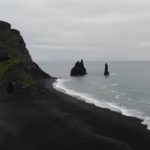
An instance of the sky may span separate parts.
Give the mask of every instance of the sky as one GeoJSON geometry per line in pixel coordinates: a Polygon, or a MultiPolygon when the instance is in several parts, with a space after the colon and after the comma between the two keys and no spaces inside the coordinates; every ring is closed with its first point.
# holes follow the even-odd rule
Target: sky
{"type": "Polygon", "coordinates": [[[145,61],[150,60],[150,0],[0,0],[0,20],[11,23],[12,28],[19,30],[25,41],[27,49],[28,49],[34,61],[76,61],[82,59],[89,61],[145,61]]]}

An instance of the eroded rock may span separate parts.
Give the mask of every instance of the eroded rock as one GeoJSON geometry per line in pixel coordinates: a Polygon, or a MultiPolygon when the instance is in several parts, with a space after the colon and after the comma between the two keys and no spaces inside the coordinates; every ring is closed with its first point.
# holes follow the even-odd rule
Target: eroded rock
{"type": "Polygon", "coordinates": [[[86,69],[84,66],[84,63],[82,59],[80,63],[78,60],[75,64],[75,65],[72,69],[70,75],[71,76],[82,76],[87,74],[86,69]]]}
{"type": "Polygon", "coordinates": [[[108,70],[108,64],[106,62],[105,67],[104,75],[107,76],[110,74],[108,70]]]}

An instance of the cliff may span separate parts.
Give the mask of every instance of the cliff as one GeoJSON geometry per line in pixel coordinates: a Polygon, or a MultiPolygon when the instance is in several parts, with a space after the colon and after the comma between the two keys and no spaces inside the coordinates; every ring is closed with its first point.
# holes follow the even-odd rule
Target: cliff
{"type": "Polygon", "coordinates": [[[50,78],[50,76],[41,70],[38,65],[34,62],[33,61],[26,47],[26,45],[21,35],[20,36],[20,32],[14,29],[11,29],[11,25],[8,23],[1,21],[0,22],[0,94],[5,93],[6,93],[7,89],[9,84],[12,83],[14,87],[14,90],[27,88],[33,85],[35,80],[43,78],[50,78]]]}

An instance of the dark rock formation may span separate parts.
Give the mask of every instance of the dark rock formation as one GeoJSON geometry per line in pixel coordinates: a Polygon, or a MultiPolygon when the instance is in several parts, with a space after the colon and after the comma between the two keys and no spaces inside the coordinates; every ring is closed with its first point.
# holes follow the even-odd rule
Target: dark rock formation
{"type": "Polygon", "coordinates": [[[8,85],[7,89],[7,93],[12,93],[14,90],[14,85],[10,82],[8,85]]]}
{"type": "Polygon", "coordinates": [[[11,29],[11,25],[10,24],[6,22],[0,21],[0,94],[5,93],[11,91],[11,92],[14,90],[10,90],[12,85],[9,83],[15,83],[15,87],[14,87],[16,90],[16,86],[19,88],[23,89],[26,88],[33,86],[35,80],[45,78],[52,78],[48,74],[41,70],[37,64],[33,62],[31,57],[26,47],[26,45],[19,31],[14,29],[11,29]]]}
{"type": "Polygon", "coordinates": [[[30,70],[30,74],[33,79],[37,80],[43,78],[50,78],[51,76],[43,71],[44,70],[40,70],[42,69],[34,62],[34,66],[36,67],[32,67],[30,70]]]}
{"type": "Polygon", "coordinates": [[[110,74],[108,70],[108,66],[106,62],[105,67],[104,75],[107,76],[110,74]]]}
{"type": "Polygon", "coordinates": [[[77,62],[76,63],[74,67],[73,67],[71,71],[70,76],[82,76],[87,74],[86,71],[85,67],[84,66],[83,60],[82,59],[80,63],[79,61],[77,62]]]}

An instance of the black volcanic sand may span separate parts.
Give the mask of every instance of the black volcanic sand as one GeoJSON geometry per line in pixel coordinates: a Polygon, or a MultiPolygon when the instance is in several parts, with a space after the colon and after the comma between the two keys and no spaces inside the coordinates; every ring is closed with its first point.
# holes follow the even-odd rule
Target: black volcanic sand
{"type": "Polygon", "coordinates": [[[2,95],[0,98],[0,150],[55,150],[59,149],[70,150],[78,150],[82,149],[91,150],[150,150],[150,131],[147,130],[145,126],[141,124],[141,120],[131,117],[127,117],[120,114],[116,112],[108,111],[110,110],[97,107],[92,104],[88,104],[83,101],[77,99],[60,92],[59,92],[52,88],[52,84],[54,80],[43,79],[36,82],[37,90],[32,91],[28,90],[7,95],[2,95]]]}

